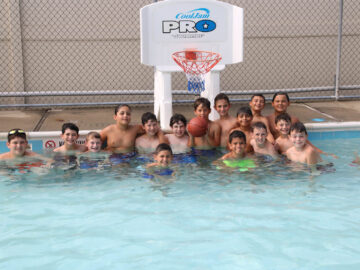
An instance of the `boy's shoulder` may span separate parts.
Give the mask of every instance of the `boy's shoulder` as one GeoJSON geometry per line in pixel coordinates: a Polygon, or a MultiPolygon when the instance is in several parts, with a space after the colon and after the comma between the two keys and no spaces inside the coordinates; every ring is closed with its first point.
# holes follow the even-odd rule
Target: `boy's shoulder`
{"type": "Polygon", "coordinates": [[[5,152],[7,153],[0,154],[0,158],[1,160],[6,159],[12,158],[11,157],[10,152],[5,152]]]}

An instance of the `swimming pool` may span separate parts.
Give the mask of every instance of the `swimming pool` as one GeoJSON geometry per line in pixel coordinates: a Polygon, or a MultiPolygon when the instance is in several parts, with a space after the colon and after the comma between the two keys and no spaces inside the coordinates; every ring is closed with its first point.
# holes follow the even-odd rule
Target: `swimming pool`
{"type": "Polygon", "coordinates": [[[311,177],[309,172],[289,168],[282,165],[263,164],[261,169],[257,169],[252,173],[222,173],[209,163],[208,159],[201,160],[199,165],[179,165],[176,181],[153,181],[142,177],[138,161],[130,166],[122,165],[102,170],[83,170],[55,171],[48,175],[23,175],[1,176],[0,187],[0,269],[250,269],[360,269],[360,166],[352,166],[353,153],[360,146],[360,138],[354,139],[316,141],[316,145],[324,150],[338,155],[340,159],[324,158],[334,163],[337,172],[311,177]]]}

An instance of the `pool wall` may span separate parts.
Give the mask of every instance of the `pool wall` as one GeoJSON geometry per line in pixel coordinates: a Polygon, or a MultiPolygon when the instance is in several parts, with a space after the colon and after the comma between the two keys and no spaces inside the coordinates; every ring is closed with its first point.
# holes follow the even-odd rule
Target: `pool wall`
{"type": "MultiPolygon", "coordinates": [[[[306,123],[305,125],[308,131],[309,135],[309,140],[314,141],[318,140],[337,139],[341,138],[345,139],[356,138],[360,138],[360,122],[329,122],[325,123],[306,123]]],[[[47,132],[27,132],[29,144],[32,150],[37,152],[46,151],[51,151],[52,149],[63,145],[63,141],[61,138],[61,131],[49,131],[47,132]]],[[[9,151],[6,145],[7,139],[7,133],[0,133],[0,154],[9,151]]],[[[80,136],[77,143],[84,144],[86,135],[91,131],[88,130],[83,130],[79,132],[80,136]]]]}

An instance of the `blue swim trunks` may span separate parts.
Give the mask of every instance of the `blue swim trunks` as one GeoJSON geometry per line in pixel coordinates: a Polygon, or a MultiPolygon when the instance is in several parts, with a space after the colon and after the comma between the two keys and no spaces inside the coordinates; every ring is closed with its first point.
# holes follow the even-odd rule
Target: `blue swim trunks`
{"type": "Polygon", "coordinates": [[[137,153],[135,152],[131,152],[129,153],[114,153],[109,157],[109,161],[114,165],[125,163],[129,163],[133,157],[135,157],[137,153]]]}

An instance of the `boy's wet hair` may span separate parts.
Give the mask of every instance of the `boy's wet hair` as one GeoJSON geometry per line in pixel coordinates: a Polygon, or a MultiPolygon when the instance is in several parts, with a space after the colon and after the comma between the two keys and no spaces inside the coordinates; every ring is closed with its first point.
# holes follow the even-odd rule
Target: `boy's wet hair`
{"type": "Polygon", "coordinates": [[[230,103],[230,101],[227,95],[223,93],[219,93],[218,96],[217,94],[214,100],[214,104],[216,105],[216,102],[220,100],[225,100],[229,105],[230,103]]]}
{"type": "Polygon", "coordinates": [[[172,127],[175,123],[182,122],[186,127],[187,122],[186,118],[181,114],[174,114],[170,119],[170,127],[172,127]]]}
{"type": "Polygon", "coordinates": [[[274,102],[275,98],[280,95],[282,95],[286,96],[287,101],[290,102],[290,99],[287,93],[285,92],[277,92],[273,95],[272,102],[274,102]]]}
{"type": "Polygon", "coordinates": [[[171,154],[172,156],[173,154],[172,150],[170,146],[171,145],[169,145],[165,143],[160,143],[162,144],[159,144],[156,148],[154,153],[155,155],[162,151],[169,151],[171,154]]]}
{"type": "Polygon", "coordinates": [[[249,116],[253,117],[253,115],[250,107],[248,106],[243,106],[242,108],[241,106],[237,112],[237,116],[245,114],[245,115],[249,115],[249,116]]]}
{"type": "Polygon", "coordinates": [[[264,101],[265,103],[266,100],[263,94],[254,94],[253,96],[252,94],[251,101],[252,101],[254,97],[261,97],[264,101]]]}
{"type": "Polygon", "coordinates": [[[207,108],[210,109],[211,109],[211,104],[209,100],[205,98],[201,97],[197,99],[196,99],[194,103],[194,110],[196,110],[198,106],[202,105],[207,108]]]}
{"type": "Polygon", "coordinates": [[[251,127],[252,131],[256,128],[259,129],[265,129],[266,133],[267,131],[266,125],[262,122],[260,121],[257,122],[253,123],[251,127]]]}
{"type": "Polygon", "coordinates": [[[150,120],[157,122],[157,118],[156,118],[155,114],[151,113],[152,112],[147,112],[143,114],[141,118],[142,124],[143,125],[144,125],[150,120]]]}
{"type": "Polygon", "coordinates": [[[92,131],[88,133],[86,137],[86,141],[90,141],[89,140],[94,138],[97,139],[101,139],[101,137],[99,133],[94,131],[92,131]]]}
{"type": "Polygon", "coordinates": [[[15,128],[16,129],[12,129],[8,132],[7,141],[8,139],[8,143],[10,143],[10,141],[18,137],[23,139],[26,140],[27,140],[25,131],[23,129],[15,128]]]}
{"type": "Polygon", "coordinates": [[[117,107],[115,109],[115,116],[117,114],[119,110],[123,107],[128,107],[131,112],[131,109],[129,105],[127,104],[121,104],[117,105],[117,107]]]}
{"type": "Polygon", "coordinates": [[[287,113],[283,113],[279,114],[278,116],[276,116],[275,120],[275,124],[276,124],[281,120],[283,120],[287,122],[287,123],[291,123],[291,118],[289,114],[287,113]]]}
{"type": "Polygon", "coordinates": [[[301,122],[297,122],[293,124],[290,129],[290,133],[294,131],[299,133],[303,133],[303,132],[307,135],[308,135],[305,125],[301,122]]]}
{"type": "Polygon", "coordinates": [[[234,138],[238,138],[243,139],[246,143],[246,136],[242,131],[236,130],[232,132],[231,132],[229,136],[229,143],[231,143],[234,138]]]}
{"type": "Polygon", "coordinates": [[[78,126],[73,123],[64,123],[62,126],[62,134],[64,134],[67,129],[69,129],[75,131],[76,131],[77,134],[79,134],[79,130],[78,126]]]}

